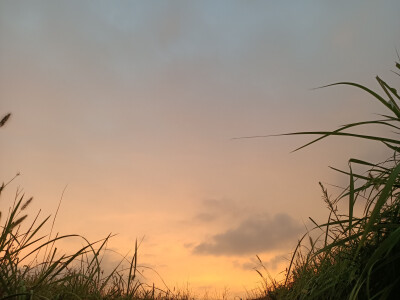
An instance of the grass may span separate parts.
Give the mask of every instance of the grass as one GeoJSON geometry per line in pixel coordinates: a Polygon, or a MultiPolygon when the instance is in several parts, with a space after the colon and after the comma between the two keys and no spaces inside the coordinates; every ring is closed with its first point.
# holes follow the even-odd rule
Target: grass
{"type": "MultiPolygon", "coordinates": [[[[44,225],[50,221],[50,216],[39,222],[39,212],[31,223],[26,229],[22,226],[27,216],[26,211],[33,199],[27,198],[17,190],[13,204],[10,208],[6,218],[0,213],[0,300],[7,299],[17,300],[50,299],[164,299],[168,300],[183,299],[191,299],[188,291],[179,291],[173,292],[166,287],[166,291],[153,286],[149,286],[139,280],[141,274],[138,268],[138,242],[135,243],[134,253],[130,260],[125,256],[120,262],[109,274],[105,274],[101,266],[103,256],[107,250],[107,243],[113,236],[109,235],[104,239],[91,243],[79,234],[59,235],[52,235],[56,213],[52,223],[50,234],[42,235],[44,225]],[[80,238],[85,245],[71,254],[61,253],[57,246],[58,241],[72,238],[80,238]],[[122,268],[122,263],[128,264],[128,268],[122,268]]],[[[0,186],[0,197],[7,187],[18,175],[0,186]]],[[[0,120],[0,127],[4,126],[12,114],[7,114],[0,120]]]]}
{"type": "MultiPolygon", "coordinates": [[[[188,291],[179,291],[173,292],[169,289],[163,290],[139,281],[140,275],[138,261],[138,244],[136,240],[133,256],[129,261],[126,255],[109,274],[105,274],[101,266],[103,256],[107,250],[106,246],[112,235],[95,242],[90,242],[80,235],[76,234],[62,235],[41,235],[42,228],[50,220],[50,216],[39,222],[39,213],[26,230],[22,230],[22,225],[27,216],[25,212],[33,198],[25,200],[25,196],[18,192],[5,220],[1,216],[0,255],[0,299],[13,299],[17,300],[34,299],[164,299],[168,300],[181,299],[192,299],[188,291]],[[86,245],[71,254],[60,254],[57,245],[58,240],[80,238],[86,245]],[[128,264],[129,268],[121,268],[122,263],[128,264]]],[[[12,180],[0,186],[0,195],[12,180]]]]}
{"type": "MultiPolygon", "coordinates": [[[[320,137],[294,151],[299,150],[329,136],[345,136],[365,139],[381,143],[393,151],[393,155],[381,163],[374,163],[355,158],[350,158],[348,170],[337,170],[348,177],[349,184],[337,198],[332,199],[325,187],[321,184],[322,194],[330,215],[325,223],[319,224],[310,218],[315,227],[300,239],[295,250],[286,273],[285,280],[278,282],[271,278],[265,268],[266,276],[258,270],[265,284],[259,299],[394,299],[400,294],[400,164],[399,158],[400,139],[351,133],[346,130],[367,125],[376,125],[383,126],[399,135],[400,109],[398,104],[400,97],[397,91],[380,78],[376,76],[377,81],[384,93],[384,97],[361,85],[349,82],[341,82],[330,85],[349,85],[363,90],[387,108],[388,115],[380,115],[381,119],[369,121],[352,123],[333,131],[295,132],[286,135],[312,134],[320,137]],[[345,212],[339,212],[338,204],[345,202],[347,208],[345,212]],[[361,205],[364,209],[360,214],[356,208],[361,205]],[[353,171],[361,168],[368,169],[364,172],[353,171]]],[[[105,274],[101,268],[102,258],[111,235],[97,242],[90,242],[78,234],[52,236],[52,228],[49,235],[42,235],[43,226],[50,221],[50,216],[39,222],[39,213],[25,230],[23,226],[27,216],[25,212],[32,199],[18,192],[6,218],[0,214],[0,300],[7,299],[21,300],[26,299],[186,299],[193,298],[188,293],[164,291],[140,282],[137,262],[138,258],[138,245],[136,241],[133,257],[128,260],[126,255],[110,274],[105,274]],[[57,241],[72,238],[81,238],[86,245],[71,254],[61,254],[57,247],[57,241]],[[129,266],[126,270],[120,268],[121,262],[127,262],[129,266]]],[[[0,128],[6,123],[10,116],[8,113],[0,122],[0,128]]],[[[0,195],[7,186],[12,180],[0,186],[0,195]]],[[[400,70],[400,63],[395,65],[400,70]]]]}
{"type": "MultiPolygon", "coordinates": [[[[355,158],[348,159],[348,170],[337,170],[348,177],[349,184],[338,197],[331,199],[326,188],[320,183],[324,200],[329,210],[329,215],[326,223],[318,224],[310,217],[315,227],[300,239],[292,257],[284,281],[277,282],[271,278],[264,279],[265,284],[263,294],[258,298],[269,299],[398,299],[400,292],[400,149],[400,140],[395,138],[351,133],[346,130],[366,125],[383,126],[397,135],[400,131],[400,109],[398,104],[400,97],[396,90],[379,77],[375,77],[385,96],[383,96],[362,85],[350,82],[340,82],[326,86],[346,85],[361,89],[385,106],[388,111],[388,115],[379,115],[382,119],[348,124],[332,131],[295,132],[283,135],[298,135],[311,134],[319,137],[294,151],[299,150],[325,138],[332,136],[345,136],[378,142],[393,151],[393,155],[381,163],[374,163],[355,158]],[[346,208],[344,212],[339,212],[338,205],[344,203],[346,208]],[[356,213],[356,205],[364,208],[361,213],[356,213]],[[355,172],[359,169],[366,169],[366,172],[355,172]]],[[[400,63],[396,63],[396,67],[400,70],[400,63]]]]}

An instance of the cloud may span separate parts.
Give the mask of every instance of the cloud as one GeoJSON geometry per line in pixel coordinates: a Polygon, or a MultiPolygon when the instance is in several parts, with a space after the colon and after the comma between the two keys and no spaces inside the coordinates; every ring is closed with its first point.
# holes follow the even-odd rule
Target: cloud
{"type": "Polygon", "coordinates": [[[229,229],[225,232],[213,236],[210,242],[203,242],[197,245],[193,250],[193,254],[206,255],[244,255],[255,254],[267,251],[280,249],[290,244],[294,244],[298,236],[304,229],[302,225],[290,216],[284,213],[280,213],[273,216],[272,218],[267,215],[259,215],[248,217],[235,228],[229,229]]]}
{"type": "Polygon", "coordinates": [[[197,221],[204,222],[209,222],[213,221],[218,217],[214,214],[208,213],[199,213],[193,218],[197,221]]]}
{"type": "Polygon", "coordinates": [[[248,261],[243,263],[239,263],[237,260],[233,265],[237,267],[247,271],[252,270],[261,270],[261,271],[265,268],[270,271],[273,270],[277,270],[279,263],[283,262],[288,260],[282,255],[277,255],[265,262],[263,260],[261,264],[257,258],[252,258],[248,261]]]}
{"type": "Polygon", "coordinates": [[[241,220],[245,214],[250,213],[251,209],[238,202],[230,199],[223,198],[221,199],[206,199],[202,201],[201,206],[201,211],[194,216],[190,220],[191,223],[196,222],[204,223],[208,223],[223,219],[230,219],[241,220]]]}

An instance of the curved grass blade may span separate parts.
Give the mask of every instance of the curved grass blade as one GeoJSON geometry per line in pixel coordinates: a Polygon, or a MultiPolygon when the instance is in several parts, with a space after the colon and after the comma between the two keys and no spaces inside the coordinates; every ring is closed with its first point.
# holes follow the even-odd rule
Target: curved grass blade
{"type": "Polygon", "coordinates": [[[390,175],[386,184],[381,192],[377,201],[372,211],[368,221],[365,227],[365,228],[364,232],[357,249],[355,257],[359,252],[365,241],[372,227],[372,226],[377,220],[380,210],[383,206],[388,198],[389,198],[391,194],[392,188],[400,172],[400,164],[395,167],[390,175]]]}
{"type": "Polygon", "coordinates": [[[361,89],[365,91],[374,97],[378,100],[391,111],[395,114],[398,119],[400,119],[400,111],[396,110],[392,105],[381,96],[372,90],[360,84],[355,83],[351,82],[339,82],[331,84],[330,84],[316,88],[317,89],[333,86],[340,85],[347,85],[356,87],[361,89]]]}

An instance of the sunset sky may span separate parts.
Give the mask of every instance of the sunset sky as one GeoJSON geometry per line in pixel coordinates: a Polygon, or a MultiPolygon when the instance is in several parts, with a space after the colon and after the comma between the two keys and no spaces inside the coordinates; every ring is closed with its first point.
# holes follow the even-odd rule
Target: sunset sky
{"type": "MultiPolygon", "coordinates": [[[[116,232],[108,247],[123,255],[134,248],[135,239],[142,240],[139,251],[139,264],[156,269],[170,288],[188,286],[196,293],[220,291],[226,287],[235,295],[256,287],[261,279],[253,268],[257,266],[256,255],[260,257],[273,275],[284,269],[298,238],[311,226],[308,216],[322,222],[327,215],[318,181],[325,183],[333,195],[339,191],[327,184],[346,186],[347,178],[327,168],[331,166],[346,169],[348,158],[373,159],[387,155],[379,144],[334,138],[321,142],[295,153],[290,152],[310,140],[309,136],[232,139],[238,137],[283,133],[304,130],[329,130],[350,122],[376,118],[373,114],[385,111],[373,99],[360,91],[350,87],[312,88],[339,81],[354,81],[379,90],[374,78],[378,75],[397,85],[399,79],[392,72],[400,44],[400,1],[125,1],[30,1],[2,0],[0,4],[0,114],[12,113],[11,119],[1,130],[0,181],[8,181],[18,172],[22,173],[7,189],[0,202],[0,210],[6,213],[18,187],[34,199],[29,211],[31,221],[39,208],[43,217],[55,213],[62,191],[66,188],[54,229],[61,234],[78,233],[94,241],[116,232]]],[[[114,266],[121,258],[112,251],[105,259],[105,267],[114,266]]],[[[155,278],[152,270],[145,270],[143,280],[151,283],[155,278]]],[[[67,249],[81,243],[78,239],[62,245],[67,249]]]]}

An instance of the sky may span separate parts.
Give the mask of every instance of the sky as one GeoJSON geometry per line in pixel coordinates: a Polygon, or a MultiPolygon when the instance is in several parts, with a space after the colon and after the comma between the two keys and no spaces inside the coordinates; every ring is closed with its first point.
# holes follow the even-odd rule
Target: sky
{"type": "MultiPolygon", "coordinates": [[[[7,181],[20,172],[1,199],[0,210],[6,212],[18,187],[34,198],[28,223],[41,208],[41,216],[54,215],[65,188],[54,229],[61,234],[78,233],[93,241],[117,233],[108,246],[112,250],[105,260],[105,267],[115,265],[123,255],[134,248],[135,239],[140,240],[139,261],[144,271],[142,280],[149,283],[159,280],[151,268],[157,271],[169,287],[188,288],[195,293],[216,292],[227,288],[234,296],[259,286],[261,280],[255,269],[258,255],[272,274],[276,275],[285,268],[299,237],[311,226],[308,217],[323,221],[328,215],[318,182],[323,182],[334,195],[336,189],[327,184],[346,186],[348,179],[327,166],[346,169],[348,158],[373,159],[387,154],[379,144],[335,138],[321,142],[297,152],[291,151],[309,141],[309,136],[275,137],[251,139],[233,138],[308,130],[330,130],[347,123],[375,118],[373,114],[385,111],[360,90],[344,86],[313,90],[313,88],[339,81],[354,81],[376,89],[375,75],[396,83],[393,72],[400,35],[400,1],[119,1],[35,1],[2,0],[0,4],[0,114],[12,113],[12,117],[1,131],[0,181],[7,181]]],[[[82,241],[70,241],[63,244],[64,249],[73,248],[82,241]]]]}

